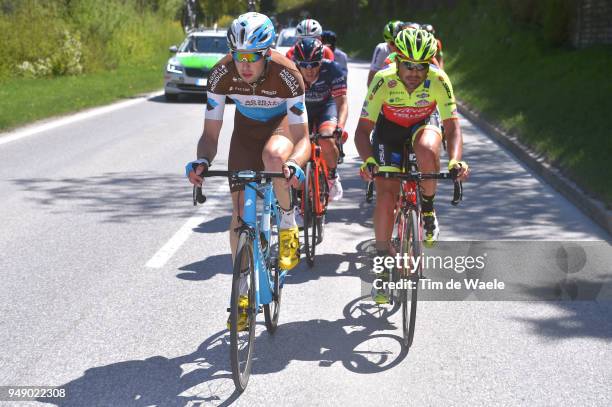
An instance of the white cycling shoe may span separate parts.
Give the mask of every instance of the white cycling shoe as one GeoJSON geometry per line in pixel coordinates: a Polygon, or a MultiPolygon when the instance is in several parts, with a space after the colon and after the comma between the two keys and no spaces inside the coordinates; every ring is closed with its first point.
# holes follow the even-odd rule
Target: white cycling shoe
{"type": "Polygon", "coordinates": [[[328,180],[329,190],[329,201],[338,201],[342,199],[343,195],[343,190],[339,174],[337,174],[336,178],[328,180]]]}

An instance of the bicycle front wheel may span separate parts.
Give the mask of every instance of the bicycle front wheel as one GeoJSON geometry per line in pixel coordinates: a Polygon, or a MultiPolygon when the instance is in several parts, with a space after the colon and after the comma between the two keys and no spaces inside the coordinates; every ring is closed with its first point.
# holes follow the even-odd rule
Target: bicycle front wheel
{"type": "Polygon", "coordinates": [[[422,243],[420,239],[418,217],[416,211],[409,210],[405,218],[403,235],[401,241],[401,256],[407,255],[410,260],[408,265],[408,269],[402,270],[402,278],[410,282],[409,286],[401,291],[402,315],[403,343],[405,347],[410,348],[413,342],[414,337],[417,305],[417,298],[419,278],[422,273],[422,261],[413,261],[422,257],[422,243]]]}
{"type": "Polygon", "coordinates": [[[374,191],[374,182],[372,181],[368,181],[366,188],[366,192],[365,199],[367,203],[371,203],[373,201],[374,191]]]}
{"type": "Polygon", "coordinates": [[[240,233],[234,265],[232,287],[230,311],[230,358],[233,378],[237,391],[242,392],[246,388],[251,372],[257,310],[255,309],[256,303],[255,266],[254,262],[252,241],[247,231],[240,233]],[[238,325],[241,314],[247,314],[247,323],[246,328],[238,325]],[[248,307],[244,308],[244,302],[240,297],[245,295],[248,299],[248,307]]]}

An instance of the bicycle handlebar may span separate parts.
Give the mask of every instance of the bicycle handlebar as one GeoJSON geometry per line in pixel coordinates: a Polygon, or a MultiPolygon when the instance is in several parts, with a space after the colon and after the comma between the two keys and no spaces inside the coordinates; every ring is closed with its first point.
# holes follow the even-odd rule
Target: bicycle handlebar
{"type": "Polygon", "coordinates": [[[458,170],[454,169],[449,172],[431,173],[412,172],[408,173],[402,172],[394,172],[380,171],[372,175],[375,177],[385,178],[387,179],[392,178],[413,181],[418,181],[430,179],[452,179],[454,182],[453,198],[451,202],[452,206],[457,206],[463,198],[463,191],[462,182],[457,180],[458,170]]]}
{"type": "MultiPolygon", "coordinates": [[[[270,172],[262,171],[242,170],[238,171],[216,170],[209,170],[201,174],[202,177],[229,177],[231,181],[245,184],[250,182],[259,181],[263,179],[280,178],[285,178],[284,172],[270,172]]],[[[207,199],[203,192],[201,187],[195,186],[193,188],[193,205],[197,207],[197,203],[204,204],[207,199]]],[[[197,165],[192,165],[194,172],[197,165]]]]}

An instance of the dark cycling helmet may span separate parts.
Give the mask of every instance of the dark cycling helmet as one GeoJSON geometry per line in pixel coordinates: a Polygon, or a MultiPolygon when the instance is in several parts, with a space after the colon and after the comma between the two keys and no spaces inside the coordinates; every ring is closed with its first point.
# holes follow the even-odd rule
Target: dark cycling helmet
{"type": "Polygon", "coordinates": [[[397,33],[398,28],[402,26],[402,22],[398,20],[393,20],[391,21],[390,21],[386,24],[385,25],[383,29],[383,37],[385,42],[393,41],[397,33]]]}
{"type": "Polygon", "coordinates": [[[336,33],[332,31],[327,30],[322,32],[321,38],[323,43],[325,44],[329,44],[333,46],[335,46],[337,38],[336,33]]]}
{"type": "Polygon", "coordinates": [[[428,24],[422,24],[420,28],[434,35],[435,37],[435,30],[433,26],[434,25],[428,24]]]}
{"type": "Polygon", "coordinates": [[[437,42],[434,36],[430,33],[421,29],[404,29],[395,37],[395,44],[398,50],[398,54],[402,57],[417,62],[426,62],[436,55],[437,49],[437,42]]]}
{"type": "Polygon", "coordinates": [[[294,48],[294,52],[293,57],[294,61],[299,62],[320,62],[323,58],[323,44],[319,39],[311,37],[304,37],[297,42],[294,48]]]}
{"type": "Polygon", "coordinates": [[[401,30],[406,29],[417,29],[421,28],[421,25],[419,23],[413,22],[405,22],[400,29],[396,32],[394,38],[401,30]]]}

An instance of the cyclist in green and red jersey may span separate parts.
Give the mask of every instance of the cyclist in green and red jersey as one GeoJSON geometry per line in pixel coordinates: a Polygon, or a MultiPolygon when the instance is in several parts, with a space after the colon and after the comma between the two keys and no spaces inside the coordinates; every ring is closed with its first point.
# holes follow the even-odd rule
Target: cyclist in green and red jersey
{"type": "MultiPolygon", "coordinates": [[[[404,144],[411,142],[421,172],[439,172],[442,135],[440,121],[444,124],[449,156],[449,170],[455,168],[459,170],[459,180],[465,180],[469,173],[468,165],[462,160],[462,136],[459,124],[456,103],[451,83],[444,71],[430,63],[437,50],[437,42],[433,35],[422,29],[404,29],[394,39],[398,52],[392,65],[376,74],[369,88],[355,135],[357,149],[364,162],[361,168],[362,178],[373,180],[373,172],[378,170],[402,172],[404,144]],[[369,135],[374,130],[371,144],[369,135]]],[[[377,255],[389,255],[393,222],[394,206],[399,189],[399,180],[375,178],[377,196],[374,219],[377,255]]],[[[436,180],[422,181],[422,211],[425,244],[431,245],[438,239],[439,229],[434,207],[436,180]]],[[[375,302],[383,303],[389,301],[383,290],[373,291],[375,302]]]]}

